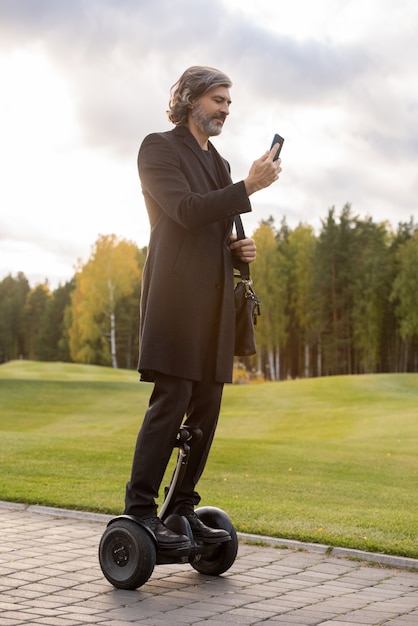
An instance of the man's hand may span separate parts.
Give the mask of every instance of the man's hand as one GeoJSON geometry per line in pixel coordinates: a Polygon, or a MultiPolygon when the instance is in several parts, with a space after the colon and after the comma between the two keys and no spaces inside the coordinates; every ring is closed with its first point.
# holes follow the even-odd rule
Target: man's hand
{"type": "Polygon", "coordinates": [[[271,150],[266,152],[261,158],[253,162],[248,175],[244,182],[248,196],[257,191],[269,186],[279,178],[279,173],[283,170],[280,166],[281,162],[280,158],[275,161],[273,161],[274,156],[280,144],[275,144],[271,150]]]}
{"type": "Polygon", "coordinates": [[[238,259],[243,262],[248,263],[255,261],[256,257],[256,246],[254,240],[250,238],[240,239],[242,240],[237,240],[236,235],[231,235],[230,240],[232,242],[230,245],[231,250],[233,251],[238,259]]]}

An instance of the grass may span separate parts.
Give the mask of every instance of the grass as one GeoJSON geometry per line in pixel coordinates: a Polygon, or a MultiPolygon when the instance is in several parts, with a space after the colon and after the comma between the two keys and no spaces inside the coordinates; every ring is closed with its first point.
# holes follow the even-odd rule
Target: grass
{"type": "MultiPolygon", "coordinates": [[[[418,558],[417,506],[418,376],[413,373],[313,379],[226,387],[220,422],[208,464],[199,486],[203,505],[212,504],[228,511],[238,531],[309,541],[418,558]]],[[[0,366],[0,500],[5,500],[112,513],[121,512],[137,432],[152,386],[139,382],[135,372],[71,364],[51,364],[16,361],[0,366]]]]}

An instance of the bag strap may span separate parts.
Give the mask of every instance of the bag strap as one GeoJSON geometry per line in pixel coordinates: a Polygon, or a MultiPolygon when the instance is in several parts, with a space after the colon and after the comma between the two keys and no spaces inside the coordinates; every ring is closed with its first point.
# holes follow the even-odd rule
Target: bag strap
{"type": "MultiPolygon", "coordinates": [[[[245,234],[243,225],[240,214],[234,217],[235,226],[238,240],[245,239],[245,234]]],[[[250,271],[249,264],[241,261],[238,261],[238,268],[240,272],[241,279],[245,280],[250,281],[250,271]]]]}
{"type": "MultiPolygon", "coordinates": [[[[231,182],[230,173],[226,162],[219,154],[212,144],[210,144],[210,150],[214,158],[214,161],[218,175],[219,181],[227,182],[231,182]]],[[[250,271],[249,264],[238,260],[238,265],[237,269],[239,270],[241,280],[248,282],[249,287],[252,283],[250,277],[250,271]]],[[[237,239],[240,240],[246,238],[241,218],[242,217],[238,214],[234,216],[235,227],[237,235],[237,239]]]]}

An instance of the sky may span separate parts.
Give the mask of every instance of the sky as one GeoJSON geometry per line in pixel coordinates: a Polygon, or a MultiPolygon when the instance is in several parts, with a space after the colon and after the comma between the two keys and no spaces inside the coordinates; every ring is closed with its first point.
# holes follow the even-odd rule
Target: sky
{"type": "Polygon", "coordinates": [[[47,281],[52,289],[72,278],[78,265],[86,262],[99,235],[113,234],[146,247],[150,230],[135,163],[140,142],[148,133],[172,129],[166,114],[170,88],[189,65],[209,65],[223,70],[233,81],[231,110],[221,135],[212,141],[230,163],[234,182],[244,179],[252,162],[269,149],[275,131],[285,137],[280,181],[251,197],[252,213],[243,216],[245,230],[251,235],[262,220],[272,217],[278,227],[284,218],[291,229],[304,222],[318,231],[332,206],[339,213],[347,202],[356,216],[387,222],[396,230],[398,224],[416,217],[418,190],[418,2],[413,0],[211,0],[0,0],[0,278],[23,271],[32,286],[47,281]]]}

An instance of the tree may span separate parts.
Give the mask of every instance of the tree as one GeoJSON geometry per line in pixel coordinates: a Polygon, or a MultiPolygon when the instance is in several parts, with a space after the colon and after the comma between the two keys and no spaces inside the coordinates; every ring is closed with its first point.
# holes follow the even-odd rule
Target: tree
{"type": "Polygon", "coordinates": [[[291,326],[290,335],[297,338],[295,354],[297,361],[296,370],[293,374],[299,376],[310,376],[313,371],[312,354],[313,344],[317,341],[318,329],[317,331],[318,321],[317,301],[315,297],[314,282],[315,278],[314,269],[314,260],[317,241],[311,226],[301,224],[288,234],[286,253],[288,268],[288,277],[289,293],[288,297],[289,319],[291,326]]]}
{"type": "Polygon", "coordinates": [[[335,208],[330,209],[319,236],[315,261],[315,286],[321,310],[321,352],[322,356],[321,373],[330,374],[347,374],[352,372],[352,288],[351,284],[354,235],[354,220],[351,214],[351,206],[347,203],[341,211],[339,224],[335,218],[335,208]]]}
{"type": "Polygon", "coordinates": [[[139,325],[139,307],[141,291],[142,274],[147,252],[147,248],[137,249],[137,262],[141,275],[135,280],[131,294],[124,297],[118,303],[116,314],[118,321],[117,350],[118,355],[120,355],[119,359],[124,361],[124,365],[127,369],[136,368],[138,363],[139,325]]]}
{"type": "Polygon", "coordinates": [[[62,361],[66,362],[71,360],[69,348],[68,334],[65,323],[66,309],[70,306],[71,300],[71,293],[74,289],[75,285],[74,279],[61,286],[61,285],[51,294],[51,298],[48,300],[42,320],[39,342],[38,356],[40,360],[49,361],[62,361]]]}
{"type": "Polygon", "coordinates": [[[399,316],[396,310],[397,300],[395,295],[391,293],[393,288],[394,282],[400,271],[400,265],[399,250],[402,245],[414,237],[414,234],[418,232],[418,227],[412,218],[407,222],[399,222],[396,233],[391,233],[389,251],[389,260],[388,275],[387,279],[390,286],[389,292],[389,296],[386,302],[385,312],[383,353],[384,365],[385,371],[391,371],[396,372],[405,370],[406,364],[405,356],[407,349],[399,331],[399,316]]]}
{"type": "Polygon", "coordinates": [[[49,300],[51,295],[48,285],[45,283],[36,286],[28,292],[24,308],[25,341],[28,359],[37,360],[39,357],[40,339],[43,317],[49,300]]]}
{"type": "MultiPolygon", "coordinates": [[[[391,300],[395,302],[395,311],[399,324],[399,332],[401,337],[405,343],[404,365],[403,369],[407,369],[410,352],[413,341],[418,338],[418,231],[413,236],[405,241],[399,246],[397,254],[398,264],[398,273],[394,281],[391,296],[391,300]]],[[[418,363],[414,363],[414,370],[416,371],[418,363]]]]}
{"type": "Polygon", "coordinates": [[[388,282],[389,250],[388,235],[384,224],[374,224],[371,219],[361,221],[356,219],[354,231],[355,240],[353,248],[353,258],[351,264],[352,302],[352,320],[354,359],[357,365],[354,372],[375,372],[379,370],[382,354],[382,341],[387,301],[389,296],[390,286],[388,282]]]}
{"type": "Polygon", "coordinates": [[[0,282],[0,363],[13,359],[19,358],[25,354],[25,344],[24,329],[23,310],[25,301],[30,288],[29,284],[24,274],[20,272],[15,279],[10,274],[0,282]]]}
{"type": "Polygon", "coordinates": [[[120,240],[114,235],[101,236],[98,238],[88,262],[77,271],[75,279],[76,285],[71,297],[72,305],[71,326],[69,330],[70,354],[74,361],[107,365],[117,368],[117,322],[116,315],[118,304],[122,299],[131,295],[134,291],[141,274],[138,264],[138,248],[134,243],[124,240],[120,240]]]}
{"type": "Polygon", "coordinates": [[[274,229],[271,222],[263,222],[256,231],[253,236],[257,246],[257,260],[251,267],[251,274],[254,282],[255,290],[261,302],[261,314],[260,321],[256,328],[257,344],[258,344],[259,370],[261,369],[261,357],[265,355],[268,371],[268,378],[279,379],[281,366],[280,360],[281,352],[285,345],[287,336],[286,329],[287,324],[286,307],[286,298],[287,280],[283,257],[278,250],[274,229]]]}

